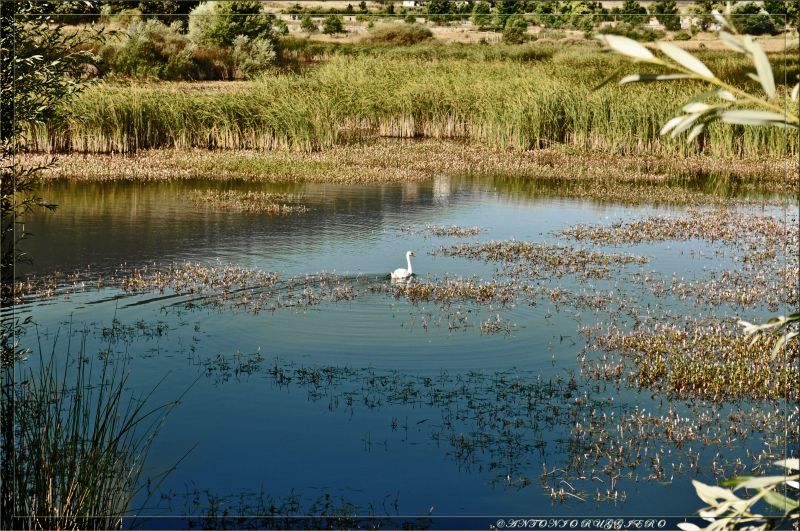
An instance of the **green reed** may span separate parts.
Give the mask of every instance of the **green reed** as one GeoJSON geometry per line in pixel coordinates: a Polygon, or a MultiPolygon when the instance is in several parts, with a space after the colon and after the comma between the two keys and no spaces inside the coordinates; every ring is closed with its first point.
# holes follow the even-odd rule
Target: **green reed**
{"type": "MultiPolygon", "coordinates": [[[[130,511],[130,504],[142,489],[139,480],[149,447],[167,413],[176,402],[154,407],[147,405],[149,395],[125,400],[124,392],[128,383],[124,367],[110,361],[108,352],[102,353],[99,374],[93,372],[94,363],[86,357],[85,346],[82,340],[79,355],[71,360],[57,363],[55,346],[49,356],[42,353],[37,363],[20,369],[12,387],[10,383],[4,397],[14,404],[2,410],[13,424],[12,443],[4,447],[3,459],[8,461],[9,476],[3,479],[3,529],[117,529],[122,527],[122,517],[130,511]]],[[[4,371],[16,370],[9,365],[4,371]]]]}
{"type": "MultiPolygon", "coordinates": [[[[786,156],[798,153],[798,137],[783,130],[714,124],[699,145],[659,136],[660,127],[677,111],[669,102],[687,100],[697,89],[689,83],[654,84],[621,88],[612,83],[594,90],[608,73],[623,65],[619,58],[581,49],[568,49],[547,60],[532,61],[404,58],[388,60],[380,55],[352,57],[335,56],[317,68],[300,73],[270,75],[253,82],[194,86],[190,84],[164,84],[124,86],[102,85],[86,91],[65,108],[62,122],[29,128],[29,147],[39,151],[128,152],[151,148],[280,149],[311,151],[376,136],[401,137],[461,138],[496,148],[528,149],[561,144],[622,154],[654,153],[673,154],[704,153],[717,156],[786,156]]],[[[723,75],[736,73],[742,65],[710,54],[706,60],[723,75]]]]}

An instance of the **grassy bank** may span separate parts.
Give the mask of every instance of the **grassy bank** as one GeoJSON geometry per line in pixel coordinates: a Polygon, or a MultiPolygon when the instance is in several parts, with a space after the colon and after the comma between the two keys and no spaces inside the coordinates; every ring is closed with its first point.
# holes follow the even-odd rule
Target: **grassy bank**
{"type": "MultiPolygon", "coordinates": [[[[563,144],[586,150],[623,154],[689,155],[699,150],[708,155],[731,157],[784,157],[798,153],[798,137],[783,130],[715,124],[696,147],[680,139],[666,139],[659,136],[661,125],[679,110],[667,102],[685,102],[699,87],[688,83],[655,84],[620,88],[612,84],[592,90],[607,74],[623,64],[619,58],[583,48],[568,49],[543,60],[474,61],[470,59],[401,57],[390,61],[381,56],[333,57],[317,68],[298,74],[272,75],[253,82],[197,88],[190,84],[118,86],[101,85],[85,92],[69,104],[64,123],[34,128],[29,134],[31,150],[94,153],[125,153],[150,148],[292,149],[308,152],[374,136],[456,138],[495,148],[531,149],[563,144]]],[[[712,69],[726,77],[747,68],[744,62],[711,54],[706,59],[712,69]]]]}
{"type": "MultiPolygon", "coordinates": [[[[494,177],[498,187],[520,192],[636,203],[708,204],[728,201],[732,196],[748,192],[787,194],[797,191],[797,169],[790,159],[740,159],[733,161],[699,155],[679,158],[654,155],[616,155],[597,153],[588,158],[581,150],[560,147],[529,151],[501,150],[459,141],[429,139],[417,140],[381,139],[373,142],[337,146],[321,151],[302,153],[280,150],[263,152],[251,150],[166,149],[141,151],[135,155],[60,155],[58,164],[45,171],[45,178],[90,181],[118,180],[145,181],[204,178],[283,182],[324,182],[341,184],[420,181],[440,176],[480,175],[494,177]]],[[[25,155],[23,163],[42,164],[48,155],[25,155]]]]}

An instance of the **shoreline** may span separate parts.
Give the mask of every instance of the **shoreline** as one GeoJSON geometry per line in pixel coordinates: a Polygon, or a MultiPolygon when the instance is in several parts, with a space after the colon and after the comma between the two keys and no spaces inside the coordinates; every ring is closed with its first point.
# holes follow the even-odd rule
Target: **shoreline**
{"type": "Polygon", "coordinates": [[[528,151],[497,149],[453,140],[380,138],[374,141],[342,145],[314,152],[279,150],[262,151],[248,150],[167,149],[142,150],[134,154],[21,154],[17,160],[24,165],[42,165],[55,156],[56,164],[42,173],[43,180],[65,180],[76,182],[126,181],[131,182],[157,182],[198,179],[284,183],[358,184],[420,182],[439,176],[483,176],[538,183],[545,187],[557,187],[560,195],[633,203],[658,201],[682,204],[718,203],[725,195],[749,193],[785,196],[798,193],[798,168],[790,158],[763,160],[693,156],[682,157],[618,155],[597,151],[582,151],[563,146],[528,151]]]}

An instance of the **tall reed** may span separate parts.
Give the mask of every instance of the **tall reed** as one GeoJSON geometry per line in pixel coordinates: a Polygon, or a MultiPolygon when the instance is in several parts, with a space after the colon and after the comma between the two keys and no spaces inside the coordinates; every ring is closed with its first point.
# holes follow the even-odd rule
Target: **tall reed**
{"type": "Polygon", "coordinates": [[[139,479],[150,444],[173,403],[151,408],[147,403],[149,396],[123,400],[127,379],[124,368],[104,359],[98,374],[93,374],[93,362],[87,359],[83,340],[79,355],[57,363],[55,346],[48,356],[41,352],[38,367],[29,366],[12,379],[10,372],[16,370],[10,365],[4,366],[4,400],[14,405],[3,409],[4,423],[14,428],[3,432],[3,445],[7,476],[2,478],[3,504],[2,529],[118,529],[140,489],[139,479]]]}
{"type": "MultiPolygon", "coordinates": [[[[696,88],[687,82],[619,88],[612,83],[598,90],[592,90],[607,74],[622,65],[619,58],[584,50],[566,50],[544,61],[476,61],[451,58],[427,60],[412,57],[388,61],[382,56],[334,57],[320,67],[300,74],[274,75],[213,90],[194,90],[191,84],[115,86],[105,84],[85,92],[66,108],[64,122],[31,128],[29,148],[42,151],[126,152],[159,147],[243,149],[276,149],[316,150],[349,140],[371,136],[463,138],[495,147],[525,149],[560,144],[625,154],[649,153],[682,154],[700,151],[717,156],[782,156],[798,154],[798,138],[787,131],[717,124],[710,127],[699,145],[659,136],[661,125],[677,112],[668,102],[688,99],[696,88]]],[[[735,72],[741,65],[724,61],[711,54],[710,66],[726,73],[735,72]]]]}

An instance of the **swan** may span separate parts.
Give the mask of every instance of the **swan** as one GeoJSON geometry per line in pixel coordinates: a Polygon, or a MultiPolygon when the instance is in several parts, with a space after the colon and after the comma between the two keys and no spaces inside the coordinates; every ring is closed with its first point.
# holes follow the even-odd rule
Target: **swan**
{"type": "Polygon", "coordinates": [[[416,255],[413,251],[408,251],[406,254],[408,269],[399,268],[395,270],[391,273],[391,279],[409,279],[413,274],[412,266],[411,261],[411,257],[416,255]]]}

